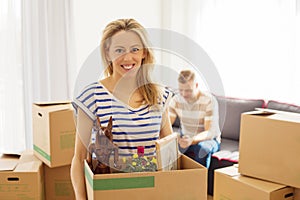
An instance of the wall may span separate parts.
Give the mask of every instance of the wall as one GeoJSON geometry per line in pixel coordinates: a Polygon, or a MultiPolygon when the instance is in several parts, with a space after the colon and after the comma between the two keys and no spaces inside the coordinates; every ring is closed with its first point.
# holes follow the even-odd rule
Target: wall
{"type": "Polygon", "coordinates": [[[75,36],[76,46],[77,64],[78,70],[80,67],[91,52],[99,45],[103,29],[110,21],[121,18],[134,18],[142,24],[143,26],[151,28],[161,28],[161,11],[160,0],[153,0],[149,1],[145,0],[112,0],[108,1],[100,0],[90,0],[82,1],[76,0],[78,1],[74,1],[74,18],[75,36]]]}
{"type": "Polygon", "coordinates": [[[99,79],[98,74],[102,74],[102,66],[97,66],[101,61],[98,48],[101,40],[102,32],[106,25],[111,21],[121,18],[134,18],[146,28],[161,28],[161,0],[153,0],[149,1],[145,0],[112,0],[108,1],[100,0],[95,0],[79,1],[74,1],[73,9],[74,8],[75,47],[76,51],[76,66],[78,73],[74,94],[76,96],[83,86],[91,82],[91,79],[99,79]],[[91,73],[92,71],[96,73],[91,73]]]}
{"type": "MultiPolygon", "coordinates": [[[[172,31],[176,34],[180,34],[194,43],[197,49],[183,44],[182,49],[187,49],[182,54],[170,51],[157,50],[158,66],[155,70],[155,78],[170,86],[177,87],[176,78],[180,69],[192,66],[200,68],[202,81],[199,85],[219,95],[226,92],[226,96],[250,98],[260,98],[277,100],[297,104],[300,100],[300,94],[296,92],[299,87],[300,80],[298,76],[300,71],[299,64],[299,34],[300,29],[299,22],[299,1],[266,0],[244,1],[233,0],[229,1],[193,0],[156,0],[152,1],[140,0],[131,0],[125,1],[119,0],[105,1],[90,0],[74,2],[75,16],[75,31],[77,58],[77,68],[80,69],[88,55],[93,52],[97,55],[100,53],[92,51],[98,46],[101,35],[101,32],[106,24],[113,19],[127,17],[134,17],[148,28],[162,28],[172,31]],[[205,52],[214,65],[209,62],[203,63],[204,57],[199,56],[198,48],[203,48],[203,56],[205,52]],[[184,57],[185,54],[201,61],[200,64],[184,57]],[[216,71],[205,72],[212,69],[216,71]]],[[[174,49],[179,42],[169,37],[170,42],[175,45],[168,50],[174,49]]]]}

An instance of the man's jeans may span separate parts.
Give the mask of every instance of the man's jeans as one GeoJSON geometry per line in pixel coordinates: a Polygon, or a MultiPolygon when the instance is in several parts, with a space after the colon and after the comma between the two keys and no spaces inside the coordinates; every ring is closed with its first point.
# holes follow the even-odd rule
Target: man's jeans
{"type": "Polygon", "coordinates": [[[220,145],[216,139],[211,139],[213,140],[208,140],[197,143],[199,144],[189,146],[188,148],[184,149],[180,147],[179,148],[181,153],[182,153],[193,159],[201,164],[207,168],[209,168],[212,154],[218,151],[220,147],[220,145]]]}

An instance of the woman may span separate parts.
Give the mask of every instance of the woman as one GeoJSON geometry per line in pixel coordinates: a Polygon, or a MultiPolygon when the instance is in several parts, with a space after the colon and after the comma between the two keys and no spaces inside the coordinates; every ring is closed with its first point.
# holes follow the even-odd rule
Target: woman
{"type": "Polygon", "coordinates": [[[77,130],[74,157],[71,166],[71,177],[76,197],[76,199],[86,199],[86,194],[84,178],[83,162],[87,155],[87,147],[90,142],[91,130],[96,119],[99,117],[102,126],[106,126],[111,115],[113,119],[113,142],[119,146],[119,156],[130,156],[137,151],[137,146],[144,146],[145,155],[155,155],[155,140],[164,137],[172,132],[171,126],[165,106],[171,95],[168,91],[150,82],[149,71],[153,66],[154,60],[153,53],[149,47],[144,28],[139,23],[132,19],[121,19],[112,22],[107,25],[104,31],[100,47],[102,59],[106,69],[106,78],[90,85],[86,87],[80,95],[74,100],[73,104],[77,113],[77,130]]]}

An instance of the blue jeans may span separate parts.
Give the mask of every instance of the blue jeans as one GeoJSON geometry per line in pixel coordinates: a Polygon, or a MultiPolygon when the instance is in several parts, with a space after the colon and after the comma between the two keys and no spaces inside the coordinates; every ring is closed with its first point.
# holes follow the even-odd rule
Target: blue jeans
{"type": "Polygon", "coordinates": [[[216,152],[220,149],[220,143],[215,139],[211,139],[213,140],[208,140],[197,143],[199,144],[189,146],[189,147],[184,149],[179,146],[180,152],[195,160],[196,161],[207,168],[209,168],[212,154],[216,152]]]}

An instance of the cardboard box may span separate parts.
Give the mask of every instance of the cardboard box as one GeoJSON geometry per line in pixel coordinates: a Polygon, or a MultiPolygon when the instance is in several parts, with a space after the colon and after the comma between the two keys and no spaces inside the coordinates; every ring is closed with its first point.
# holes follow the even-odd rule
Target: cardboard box
{"type": "Polygon", "coordinates": [[[33,104],[32,114],[33,120],[33,147],[35,155],[41,160],[49,167],[57,167],[61,166],[70,165],[72,158],[74,154],[75,138],[75,134],[76,130],[73,111],[71,104],[68,102],[49,102],[45,103],[37,103],[33,104]]]}
{"type": "Polygon", "coordinates": [[[239,162],[239,171],[241,174],[263,179],[282,184],[300,188],[300,162],[299,158],[300,146],[300,114],[276,111],[272,110],[261,110],[259,111],[254,111],[242,114],[241,122],[240,145],[239,149],[240,153],[239,162]]]}
{"type": "Polygon", "coordinates": [[[43,167],[43,163],[39,159],[34,156],[32,151],[22,153],[20,158],[15,156],[5,156],[5,155],[0,158],[0,200],[7,200],[20,199],[40,200],[44,199],[44,186],[43,167]]]}
{"type": "Polygon", "coordinates": [[[241,175],[238,172],[238,168],[234,166],[229,166],[231,167],[227,167],[215,170],[214,191],[214,195],[213,200],[239,200],[243,199],[252,200],[293,200],[293,188],[287,186],[265,181],[241,175]]]}
{"type": "Polygon", "coordinates": [[[70,165],[59,167],[54,168],[50,168],[44,164],[45,189],[45,192],[46,200],[54,200],[52,199],[59,200],[74,200],[75,196],[71,181],[70,174],[70,165]]]}
{"type": "Polygon", "coordinates": [[[179,157],[181,169],[180,170],[149,172],[124,173],[102,174],[94,175],[85,161],[85,176],[88,199],[100,199],[113,200],[117,199],[132,200],[144,199],[143,200],[163,199],[182,200],[184,199],[207,200],[207,169],[201,165],[186,156],[183,155],[179,157]]]}

